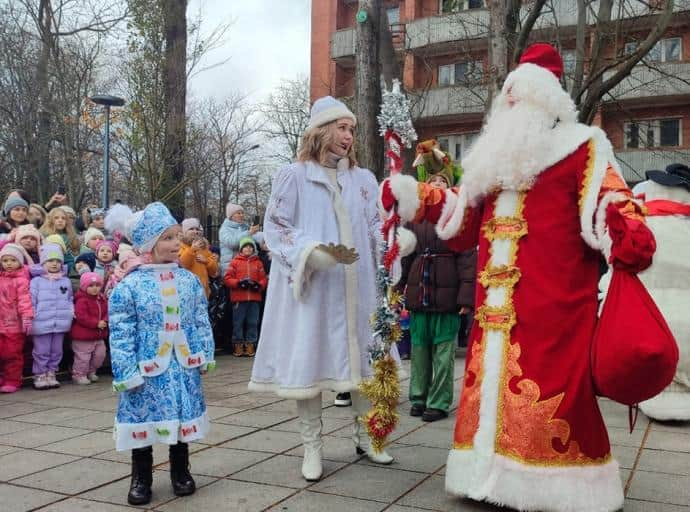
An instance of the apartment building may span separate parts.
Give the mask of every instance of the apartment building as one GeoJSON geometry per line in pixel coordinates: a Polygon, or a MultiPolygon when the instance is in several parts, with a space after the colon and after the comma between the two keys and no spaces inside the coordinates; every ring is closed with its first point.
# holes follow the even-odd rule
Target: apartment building
{"type": "MultiPolygon", "coordinates": [[[[487,64],[487,34],[489,14],[484,0],[386,0],[385,6],[403,76],[403,81],[413,103],[413,115],[420,138],[436,137],[444,148],[458,159],[466,152],[479,131],[486,107],[487,91],[484,81],[487,64]]],[[[676,0],[671,24],[645,61],[634,68],[630,76],[609,92],[594,119],[609,134],[626,179],[632,183],[642,180],[646,169],[662,169],[671,162],[690,162],[690,0],[676,0]]],[[[355,17],[358,6],[357,0],[312,0],[311,91],[312,100],[326,94],[347,98],[354,94],[355,17]]],[[[547,4],[531,35],[531,40],[552,42],[561,48],[565,69],[565,87],[571,87],[575,68],[575,42],[577,26],[577,3],[573,0],[553,0],[547,4]]],[[[658,14],[649,7],[650,3],[633,0],[617,0],[612,17],[617,24],[619,36],[605,51],[612,64],[627,52],[633,51],[655,23],[658,14]]],[[[587,14],[587,48],[590,48],[595,19],[594,11],[587,14]]]]}

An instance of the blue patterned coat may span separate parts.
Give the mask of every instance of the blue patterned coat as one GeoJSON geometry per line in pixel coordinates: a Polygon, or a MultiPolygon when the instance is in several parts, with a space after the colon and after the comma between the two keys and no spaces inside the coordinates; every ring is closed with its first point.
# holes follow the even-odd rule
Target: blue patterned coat
{"type": "Polygon", "coordinates": [[[214,365],[214,344],[207,312],[207,302],[204,289],[195,275],[175,264],[142,265],[134,270],[115,287],[109,301],[110,343],[114,390],[121,392],[115,423],[114,437],[117,450],[125,450],[152,445],[157,442],[172,444],[203,438],[209,429],[200,371],[214,365]]]}

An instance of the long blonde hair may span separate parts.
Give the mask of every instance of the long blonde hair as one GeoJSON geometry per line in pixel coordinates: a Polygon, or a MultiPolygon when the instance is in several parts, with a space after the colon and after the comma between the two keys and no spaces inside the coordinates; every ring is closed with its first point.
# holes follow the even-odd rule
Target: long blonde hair
{"type": "MultiPolygon", "coordinates": [[[[327,164],[329,148],[334,140],[336,131],[337,120],[330,123],[315,128],[309,129],[304,133],[297,156],[297,160],[303,162],[313,160],[324,166],[327,164]]],[[[353,145],[349,148],[347,156],[350,161],[350,168],[357,165],[355,150],[355,144],[353,140],[353,145]]]]}
{"type": "Polygon", "coordinates": [[[48,213],[44,222],[39,231],[46,237],[50,235],[57,234],[63,236],[66,240],[66,244],[73,254],[78,254],[80,249],[81,244],[74,227],[70,222],[66,212],[59,208],[53,208],[48,213]],[[63,232],[58,231],[55,227],[55,217],[59,214],[64,215],[66,220],[65,224],[65,228],[63,232]]]}

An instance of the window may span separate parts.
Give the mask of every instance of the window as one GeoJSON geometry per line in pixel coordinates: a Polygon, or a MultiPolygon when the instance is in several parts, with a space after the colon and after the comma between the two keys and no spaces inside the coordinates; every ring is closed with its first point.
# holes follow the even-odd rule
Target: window
{"type": "Polygon", "coordinates": [[[388,8],[386,9],[387,17],[389,25],[394,25],[400,23],[400,8],[401,7],[397,6],[396,7],[388,8]]]}
{"type": "Polygon", "coordinates": [[[563,50],[561,54],[562,54],[562,58],[564,66],[564,70],[565,74],[570,75],[574,74],[576,66],[576,50],[563,50]]]}
{"type": "Polygon", "coordinates": [[[652,120],[636,121],[625,124],[625,148],[631,148],[677,147],[681,145],[681,124],[679,119],[664,119],[660,120],[652,120]]]}
{"type": "Polygon", "coordinates": [[[446,65],[440,65],[438,69],[438,82],[439,86],[458,85],[474,83],[480,82],[482,78],[482,61],[470,61],[466,62],[462,62],[446,65]]]}
{"type": "Polygon", "coordinates": [[[451,13],[471,9],[484,8],[485,4],[484,0],[440,0],[440,13],[443,14],[451,13]]]}
{"type": "MultiPolygon", "coordinates": [[[[681,50],[682,44],[682,40],[679,36],[675,38],[668,38],[659,40],[651,50],[647,53],[647,59],[654,62],[671,62],[680,61],[682,58],[681,50]]],[[[633,53],[637,48],[639,44],[638,42],[630,42],[625,44],[625,51],[626,55],[633,53]]]]}
{"type": "Polygon", "coordinates": [[[474,133],[470,133],[455,135],[450,135],[440,136],[436,138],[439,143],[440,148],[444,151],[448,152],[454,160],[459,164],[464,154],[466,154],[471,145],[479,134],[478,132],[474,133]]]}

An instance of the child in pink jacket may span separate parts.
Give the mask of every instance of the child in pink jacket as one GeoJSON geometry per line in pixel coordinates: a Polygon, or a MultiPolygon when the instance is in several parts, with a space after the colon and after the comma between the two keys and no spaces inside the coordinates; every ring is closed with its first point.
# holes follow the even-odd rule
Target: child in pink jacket
{"type": "Polygon", "coordinates": [[[20,246],[11,243],[4,246],[0,252],[0,382],[0,393],[14,393],[20,388],[23,365],[23,349],[26,336],[31,330],[33,315],[34,317],[29,286],[29,272],[25,267],[27,254],[20,246]]]}

